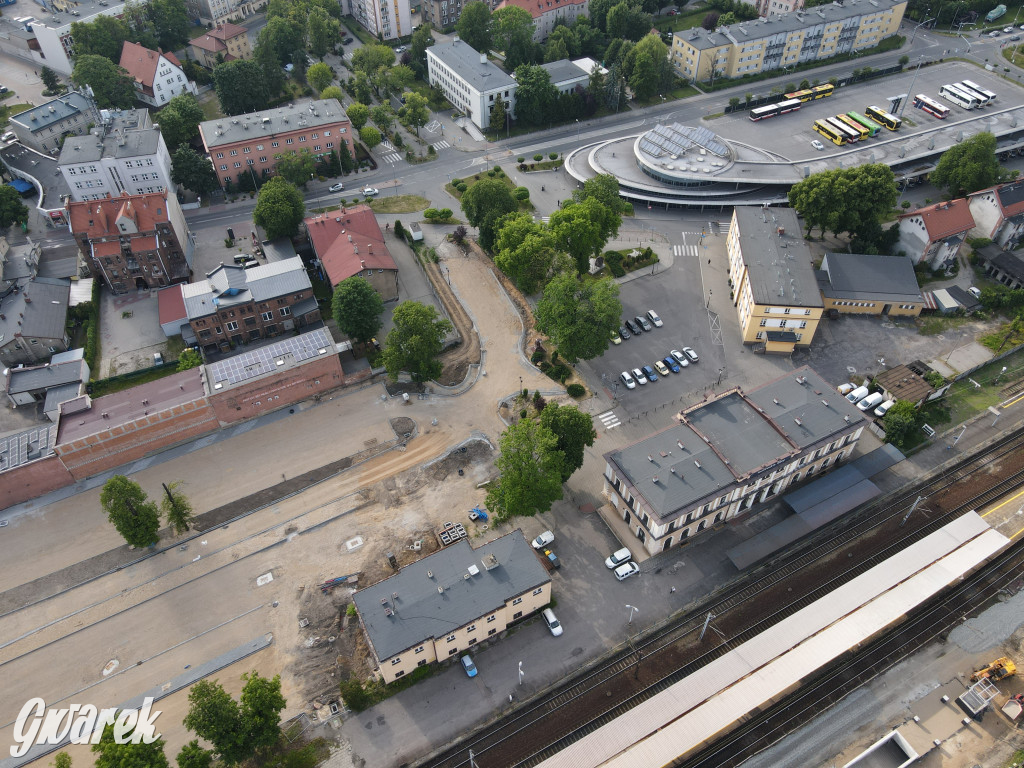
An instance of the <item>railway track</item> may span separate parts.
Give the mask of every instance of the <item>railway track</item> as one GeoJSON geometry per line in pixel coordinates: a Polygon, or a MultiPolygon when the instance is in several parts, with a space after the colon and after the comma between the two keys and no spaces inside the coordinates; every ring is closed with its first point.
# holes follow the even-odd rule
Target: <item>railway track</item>
{"type": "Polygon", "coordinates": [[[424,768],[452,768],[469,765],[469,750],[491,768],[535,765],[680,680],[776,622],[793,613],[966,512],[983,505],[1024,481],[1024,469],[994,482],[962,504],[942,513],[922,512],[906,521],[906,510],[919,495],[933,498],[1010,454],[1024,450],[1024,429],[1006,434],[978,454],[960,460],[941,475],[911,488],[884,502],[868,506],[840,529],[832,529],[806,541],[801,551],[782,557],[746,574],[696,610],[657,627],[599,663],[505,717],[416,764],[424,768]],[[845,568],[835,567],[826,579],[818,579],[810,589],[799,580],[825,558],[834,558],[868,538],[880,539],[871,553],[845,568]],[[695,643],[708,611],[715,615],[716,630],[729,640],[708,649],[695,643]],[[766,615],[758,611],[755,620],[742,620],[741,611],[751,612],[751,607],[784,601],[784,606],[766,615]]]}

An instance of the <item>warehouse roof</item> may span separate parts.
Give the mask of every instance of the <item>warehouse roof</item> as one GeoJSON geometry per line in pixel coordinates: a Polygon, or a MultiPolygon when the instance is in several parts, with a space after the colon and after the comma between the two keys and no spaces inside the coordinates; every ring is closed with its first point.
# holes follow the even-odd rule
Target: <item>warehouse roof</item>
{"type": "Polygon", "coordinates": [[[819,285],[824,296],[831,299],[858,300],[873,300],[890,303],[921,303],[923,299],[912,263],[909,258],[897,256],[862,254],[825,253],[818,277],[819,285]]]}

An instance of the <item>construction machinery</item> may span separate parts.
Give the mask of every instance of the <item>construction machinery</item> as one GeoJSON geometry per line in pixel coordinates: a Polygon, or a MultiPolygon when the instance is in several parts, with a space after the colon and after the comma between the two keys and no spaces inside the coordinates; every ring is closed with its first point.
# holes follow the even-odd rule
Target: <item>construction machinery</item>
{"type": "Polygon", "coordinates": [[[1006,657],[1001,657],[982,668],[975,671],[970,678],[973,683],[983,679],[987,679],[994,682],[1015,675],[1017,670],[1013,661],[1006,657]]]}

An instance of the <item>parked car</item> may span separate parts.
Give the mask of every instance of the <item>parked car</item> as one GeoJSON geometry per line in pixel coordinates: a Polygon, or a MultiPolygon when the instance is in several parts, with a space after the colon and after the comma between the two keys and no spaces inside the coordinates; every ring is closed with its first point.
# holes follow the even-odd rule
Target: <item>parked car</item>
{"type": "Polygon", "coordinates": [[[845,396],[856,388],[856,385],[850,382],[845,383],[838,386],[837,390],[840,394],[845,396]]]}
{"type": "Polygon", "coordinates": [[[644,331],[651,331],[653,328],[651,324],[645,317],[641,316],[635,316],[634,323],[638,326],[644,331]]]}
{"type": "Polygon", "coordinates": [[[347,45],[353,43],[354,39],[351,37],[346,37],[343,39],[343,43],[347,45]]]}
{"type": "Polygon", "coordinates": [[[652,310],[647,310],[647,316],[651,323],[653,323],[654,327],[659,327],[659,328],[663,326],[663,322],[657,314],[657,313],[652,310]]]}
{"type": "Polygon", "coordinates": [[[875,392],[860,400],[857,404],[858,410],[865,411],[871,410],[880,405],[885,398],[881,392],[875,392]]]}
{"type": "Polygon", "coordinates": [[[554,535],[552,531],[547,530],[534,539],[532,543],[533,548],[539,550],[544,549],[554,541],[554,535]]]}
{"type": "Polygon", "coordinates": [[[631,320],[625,320],[624,323],[625,326],[631,334],[638,335],[641,331],[641,329],[634,325],[631,320]]]}
{"type": "Polygon", "coordinates": [[[557,556],[550,549],[545,549],[543,553],[545,557],[548,561],[552,569],[556,569],[560,568],[560,562],[557,556]]]}
{"type": "Polygon", "coordinates": [[[863,385],[853,390],[846,394],[846,399],[852,403],[857,403],[869,395],[869,389],[863,385]]]}
{"type": "Polygon", "coordinates": [[[605,566],[610,569],[614,569],[622,564],[631,560],[631,554],[629,548],[621,548],[605,559],[605,566]]]}
{"type": "Polygon", "coordinates": [[[687,367],[689,364],[689,359],[680,351],[673,348],[670,352],[671,356],[678,362],[681,367],[687,367]]]}
{"type": "Polygon", "coordinates": [[[343,183],[338,183],[333,185],[329,187],[329,192],[338,192],[343,191],[344,187],[343,183]]]}
{"type": "Polygon", "coordinates": [[[620,581],[624,581],[626,579],[639,573],[641,568],[633,561],[630,561],[615,568],[614,571],[615,578],[620,581]]]}
{"type": "Polygon", "coordinates": [[[657,371],[659,375],[667,377],[670,372],[668,368],[662,360],[656,360],[654,363],[654,367],[657,371]]]}
{"type": "Polygon", "coordinates": [[[158,366],[163,364],[164,360],[163,356],[161,352],[154,352],[153,355],[153,362],[154,366],[158,366]]]}
{"type": "Polygon", "coordinates": [[[643,371],[639,368],[633,368],[631,373],[637,384],[641,385],[645,385],[647,383],[647,379],[643,371]]]}
{"type": "Polygon", "coordinates": [[[684,355],[688,358],[690,362],[695,364],[700,360],[697,354],[692,348],[688,347],[684,347],[682,351],[684,355]]]}
{"type": "Polygon", "coordinates": [[[553,611],[549,608],[547,608],[542,611],[542,617],[547,627],[550,631],[554,637],[561,636],[563,630],[553,611]]]}
{"type": "Polygon", "coordinates": [[[890,408],[895,404],[895,400],[889,400],[885,401],[874,410],[874,415],[880,418],[884,417],[890,408]]]}
{"type": "Polygon", "coordinates": [[[624,326],[623,326],[618,329],[618,333],[621,339],[624,340],[631,338],[631,335],[624,326]]]}
{"type": "Polygon", "coordinates": [[[819,151],[824,150],[824,146],[822,142],[816,139],[811,142],[813,148],[819,151]]]}
{"type": "Polygon", "coordinates": [[[658,379],[658,374],[650,365],[646,365],[642,367],[643,373],[649,382],[656,382],[658,379]]]}
{"type": "Polygon", "coordinates": [[[472,678],[476,676],[478,672],[476,667],[470,655],[466,654],[461,657],[462,665],[468,677],[472,678]]]}
{"type": "Polygon", "coordinates": [[[367,187],[362,190],[362,195],[366,197],[378,195],[379,191],[377,188],[367,187]]]}
{"type": "Polygon", "coordinates": [[[967,289],[968,293],[969,293],[977,299],[981,299],[981,290],[974,286],[972,286],[967,289]]]}
{"type": "Polygon", "coordinates": [[[407,49],[408,48],[404,45],[399,45],[395,50],[395,52],[399,54],[404,53],[407,49]]]}
{"type": "Polygon", "coordinates": [[[610,331],[609,336],[611,343],[615,345],[621,344],[622,340],[617,331],[613,329],[610,331]]]}
{"type": "Polygon", "coordinates": [[[663,361],[666,367],[673,373],[680,373],[681,369],[680,365],[675,359],[675,358],[670,355],[664,358],[663,361]]]}
{"type": "Polygon", "coordinates": [[[1009,27],[1005,27],[1002,31],[1007,34],[1011,33],[1015,31],[1013,26],[1007,26],[1009,27]]]}
{"type": "Polygon", "coordinates": [[[995,38],[1000,36],[1000,32],[998,30],[994,30],[994,31],[988,33],[988,37],[995,38]]]}
{"type": "Polygon", "coordinates": [[[624,371],[620,373],[620,378],[622,382],[626,387],[629,390],[635,389],[637,385],[635,381],[628,371],[624,371]]]}
{"type": "Polygon", "coordinates": [[[0,138],[0,140],[8,143],[16,141],[16,135],[13,131],[8,131],[3,134],[0,138]]]}

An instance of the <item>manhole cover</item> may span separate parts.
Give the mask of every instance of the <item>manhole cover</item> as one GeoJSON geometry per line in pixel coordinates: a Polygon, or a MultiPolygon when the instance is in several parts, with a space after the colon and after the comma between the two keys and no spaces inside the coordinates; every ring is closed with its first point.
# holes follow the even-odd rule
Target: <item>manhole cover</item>
{"type": "Polygon", "coordinates": [[[847,366],[847,370],[849,374],[855,374],[856,372],[856,368],[852,366],[847,366]]]}
{"type": "Polygon", "coordinates": [[[357,536],[347,541],[345,545],[348,551],[352,551],[356,550],[363,545],[363,541],[362,537],[357,536]]]}

